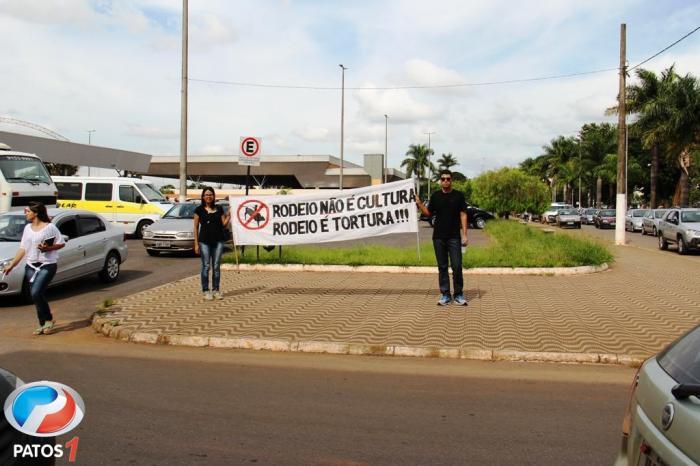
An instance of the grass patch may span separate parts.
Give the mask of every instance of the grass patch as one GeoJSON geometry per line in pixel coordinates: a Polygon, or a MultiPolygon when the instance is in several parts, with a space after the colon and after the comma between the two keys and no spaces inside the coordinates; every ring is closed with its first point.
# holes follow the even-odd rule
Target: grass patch
{"type": "MultiPolygon", "coordinates": [[[[603,244],[584,238],[573,237],[569,235],[545,234],[540,230],[512,221],[492,221],[487,224],[486,231],[491,238],[491,243],[484,247],[469,247],[464,257],[463,264],[465,268],[487,267],[565,267],[589,265],[598,265],[613,262],[613,256],[603,244]]],[[[304,246],[284,246],[281,260],[277,248],[270,253],[260,247],[260,261],[256,260],[255,247],[247,247],[245,256],[239,256],[240,263],[351,265],[436,266],[432,242],[421,243],[421,260],[418,259],[416,246],[402,248],[379,245],[361,245],[343,248],[320,248],[312,245],[304,246]]],[[[232,252],[223,257],[224,263],[236,263],[232,252]]]]}

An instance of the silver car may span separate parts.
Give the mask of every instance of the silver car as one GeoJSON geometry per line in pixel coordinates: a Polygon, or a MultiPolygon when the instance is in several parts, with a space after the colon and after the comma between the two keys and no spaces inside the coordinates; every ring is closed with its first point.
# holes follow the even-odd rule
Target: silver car
{"type": "MultiPolygon", "coordinates": [[[[175,204],[163,217],[146,228],[143,235],[143,244],[148,254],[152,256],[157,256],[164,252],[187,252],[192,253],[194,250],[194,240],[193,227],[194,211],[201,204],[188,202],[175,204]]],[[[226,213],[228,210],[228,201],[216,202],[223,207],[226,213]]]]}
{"type": "MultiPolygon", "coordinates": [[[[117,280],[120,272],[120,265],[126,260],[128,251],[123,231],[96,213],[72,209],[48,209],[48,214],[63,236],[66,246],[59,251],[59,255],[57,272],[50,286],[55,285],[96,273],[102,281],[109,283],[117,280]]],[[[8,275],[4,275],[4,268],[9,265],[19,248],[22,235],[26,222],[23,211],[12,211],[0,215],[0,278],[0,296],[21,294],[27,298],[29,290],[23,289],[25,268],[21,266],[16,267],[8,275]]]]}
{"type": "Polygon", "coordinates": [[[587,208],[582,212],[581,216],[581,220],[583,224],[591,225],[595,223],[593,219],[597,210],[598,209],[592,208],[587,208]]]}
{"type": "Polygon", "coordinates": [[[659,222],[667,211],[667,209],[652,209],[645,215],[642,221],[642,235],[650,234],[654,236],[657,236],[659,222]]]}
{"type": "Polygon", "coordinates": [[[633,382],[628,408],[623,423],[623,433],[621,446],[614,466],[648,465],[652,466],[673,465],[695,465],[700,463],[700,401],[700,325],[677,340],[661,353],[645,362],[641,367],[633,382]]]}
{"type": "Polygon", "coordinates": [[[644,216],[649,212],[649,209],[631,209],[626,212],[625,219],[625,230],[634,232],[637,231],[642,231],[642,225],[644,216]]]}
{"type": "Polygon", "coordinates": [[[696,249],[700,248],[700,209],[696,208],[675,208],[668,211],[659,223],[658,237],[660,249],[666,250],[669,243],[677,243],[677,252],[682,255],[688,253],[690,249],[696,249]]]}
{"type": "Polygon", "coordinates": [[[577,210],[573,209],[560,209],[556,215],[555,220],[556,224],[561,228],[567,227],[576,228],[581,228],[581,217],[577,210]]]}

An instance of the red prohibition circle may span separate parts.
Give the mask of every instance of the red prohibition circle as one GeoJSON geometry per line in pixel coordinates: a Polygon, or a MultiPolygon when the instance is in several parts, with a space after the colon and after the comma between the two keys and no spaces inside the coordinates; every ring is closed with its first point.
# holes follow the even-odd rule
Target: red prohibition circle
{"type": "Polygon", "coordinates": [[[255,200],[249,200],[242,203],[237,210],[237,216],[239,221],[243,227],[249,230],[259,230],[265,228],[270,219],[269,211],[269,207],[261,201],[255,200]],[[241,216],[242,211],[246,205],[252,203],[260,204],[252,208],[246,207],[243,212],[244,216],[241,216]],[[264,208],[265,216],[260,220],[255,219],[260,215],[262,216],[261,212],[264,208]],[[258,224],[255,226],[249,225],[255,220],[258,224]],[[245,215],[249,215],[246,221],[245,215]],[[264,223],[259,224],[261,220],[264,223]]]}
{"type": "Polygon", "coordinates": [[[256,156],[260,149],[260,145],[256,139],[257,138],[251,137],[246,137],[241,143],[240,149],[243,154],[248,157],[251,157],[256,156]],[[255,144],[256,149],[253,153],[249,153],[243,148],[247,145],[245,144],[249,141],[253,141],[255,144]]]}

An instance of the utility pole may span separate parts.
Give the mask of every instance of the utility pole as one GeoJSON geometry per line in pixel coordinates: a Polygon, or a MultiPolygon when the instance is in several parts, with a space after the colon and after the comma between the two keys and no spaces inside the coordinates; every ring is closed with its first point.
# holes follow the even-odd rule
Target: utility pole
{"type": "Polygon", "coordinates": [[[388,148],[387,150],[388,142],[388,115],[386,114],[384,115],[385,119],[385,149],[384,153],[383,176],[383,183],[387,184],[388,155],[388,148]]]}
{"type": "Polygon", "coordinates": [[[620,56],[618,106],[618,153],[617,176],[616,220],[615,245],[625,245],[625,231],[626,195],[626,120],[626,24],[622,23],[620,30],[620,56]]]}
{"type": "Polygon", "coordinates": [[[429,174],[428,181],[428,198],[430,198],[431,194],[432,167],[430,162],[431,148],[431,135],[436,133],[434,132],[425,132],[428,136],[428,170],[429,174]]]}
{"type": "Polygon", "coordinates": [[[338,64],[341,68],[342,72],[341,85],[341,132],[340,155],[340,164],[339,189],[342,190],[343,188],[343,176],[344,154],[344,72],[347,68],[342,64],[338,64]]]}
{"type": "Polygon", "coordinates": [[[579,156],[579,178],[578,183],[579,187],[578,204],[578,208],[580,209],[582,208],[581,183],[582,162],[581,151],[581,142],[579,138],[578,148],[579,156]]]}
{"type": "Polygon", "coordinates": [[[180,144],[179,179],[179,202],[185,202],[187,198],[187,133],[188,125],[187,120],[188,98],[188,0],[183,0],[182,31],[182,41],[181,104],[181,121],[180,144]]]}
{"type": "MultiPolygon", "coordinates": [[[[91,145],[91,134],[97,130],[92,129],[94,130],[87,130],[89,139],[88,142],[89,145],[91,145]]],[[[88,166],[88,178],[91,174],[91,168],[92,167],[88,166]]]]}

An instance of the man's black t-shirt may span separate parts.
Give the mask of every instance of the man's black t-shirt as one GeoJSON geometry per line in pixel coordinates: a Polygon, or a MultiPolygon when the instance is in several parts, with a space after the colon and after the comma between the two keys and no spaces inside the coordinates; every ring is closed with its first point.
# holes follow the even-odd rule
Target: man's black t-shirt
{"type": "Polygon", "coordinates": [[[436,216],[434,226],[433,239],[445,239],[460,238],[461,223],[460,218],[460,212],[466,212],[467,208],[464,196],[460,191],[452,190],[448,193],[441,191],[434,192],[431,196],[428,207],[431,214],[436,216]]]}
{"type": "Polygon", "coordinates": [[[222,217],[224,213],[223,208],[216,204],[216,211],[212,213],[207,212],[204,206],[200,205],[195,209],[194,213],[199,216],[199,223],[200,227],[198,237],[199,243],[214,244],[224,240],[224,228],[222,222],[222,217]]]}

